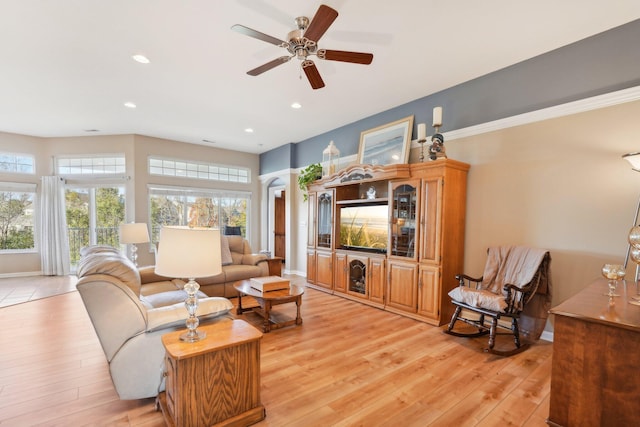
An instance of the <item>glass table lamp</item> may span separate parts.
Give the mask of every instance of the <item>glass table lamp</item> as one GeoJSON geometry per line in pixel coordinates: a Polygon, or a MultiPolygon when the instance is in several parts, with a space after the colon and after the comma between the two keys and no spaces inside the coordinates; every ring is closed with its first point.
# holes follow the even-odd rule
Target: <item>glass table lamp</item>
{"type": "Polygon", "coordinates": [[[121,224],[119,228],[119,240],[121,244],[131,244],[131,260],[137,268],[137,248],[136,244],[141,243],[146,243],[150,241],[147,225],[146,223],[130,223],[126,224],[121,224]]]}
{"type": "Polygon", "coordinates": [[[196,313],[198,305],[198,298],[197,293],[200,287],[194,278],[212,276],[222,273],[221,258],[220,233],[219,229],[179,227],[166,226],[161,229],[155,271],[159,275],[176,278],[188,278],[188,282],[184,287],[187,297],[184,303],[189,315],[186,321],[187,332],[181,335],[180,339],[187,342],[195,342],[205,338],[206,334],[197,330],[199,323],[196,313]]]}

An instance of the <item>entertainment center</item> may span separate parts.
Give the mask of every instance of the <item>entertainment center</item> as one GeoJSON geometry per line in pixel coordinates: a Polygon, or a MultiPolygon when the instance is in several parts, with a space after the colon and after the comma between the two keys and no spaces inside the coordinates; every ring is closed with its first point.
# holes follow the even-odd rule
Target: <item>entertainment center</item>
{"type": "Polygon", "coordinates": [[[454,309],[446,293],[458,285],[455,276],[463,270],[466,188],[468,164],[449,159],[439,159],[431,162],[411,164],[396,164],[384,166],[354,165],[312,183],[308,188],[307,281],[311,287],[439,326],[448,321],[454,309]]]}

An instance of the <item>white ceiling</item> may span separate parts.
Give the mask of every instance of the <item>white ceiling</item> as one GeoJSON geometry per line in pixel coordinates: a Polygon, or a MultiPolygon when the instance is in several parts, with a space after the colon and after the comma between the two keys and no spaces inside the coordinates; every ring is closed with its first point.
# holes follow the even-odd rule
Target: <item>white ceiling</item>
{"type": "Polygon", "coordinates": [[[231,31],[232,24],[241,24],[283,40],[295,28],[294,17],[302,15],[312,18],[322,1],[259,0],[0,0],[0,131],[46,137],[125,134],[139,134],[199,144],[208,139],[216,147],[260,153],[290,142],[297,142],[620,25],[640,18],[640,0],[548,0],[526,1],[500,0],[324,0],[340,14],[319,42],[320,48],[374,53],[373,63],[369,66],[314,59],[327,87],[313,91],[295,59],[254,78],[245,72],[287,53],[284,49],[231,31]],[[132,60],[132,54],[145,54],[152,62],[144,66],[132,60]],[[295,100],[304,106],[296,111],[289,106],[295,100]],[[137,109],[124,108],[126,101],[135,102],[137,109]],[[251,135],[244,131],[248,126],[256,131],[251,135]]]}

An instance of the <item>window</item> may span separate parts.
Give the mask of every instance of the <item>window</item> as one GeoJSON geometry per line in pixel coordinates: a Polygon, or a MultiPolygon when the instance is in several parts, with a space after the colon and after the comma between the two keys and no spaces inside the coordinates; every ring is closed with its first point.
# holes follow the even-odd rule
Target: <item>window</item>
{"type": "Polygon", "coordinates": [[[250,192],[231,192],[220,190],[163,187],[154,186],[149,188],[149,205],[152,241],[157,243],[160,229],[164,225],[186,225],[200,227],[209,227],[220,228],[224,234],[225,227],[234,227],[234,231],[239,229],[242,236],[247,237],[248,214],[250,210],[250,192]]]}
{"type": "Polygon", "coordinates": [[[29,155],[8,153],[0,153],[0,172],[8,173],[35,174],[34,157],[29,155]]]}
{"type": "Polygon", "coordinates": [[[119,225],[125,221],[125,190],[124,186],[108,185],[103,186],[89,185],[83,186],[69,186],[65,189],[67,229],[69,239],[71,267],[74,271],[80,258],[80,250],[83,246],[99,244],[119,248],[119,225]]]}
{"type": "Polygon", "coordinates": [[[219,181],[245,183],[250,183],[250,170],[246,168],[224,165],[213,164],[201,162],[187,161],[154,157],[149,157],[149,174],[167,176],[219,181]]]}
{"type": "Polygon", "coordinates": [[[35,249],[34,229],[35,217],[34,213],[35,209],[34,203],[36,191],[36,185],[32,184],[0,182],[0,251],[26,251],[35,249]]]}
{"type": "Polygon", "coordinates": [[[56,166],[57,174],[61,176],[89,176],[102,175],[100,176],[123,174],[126,172],[125,163],[125,158],[123,154],[109,154],[105,155],[76,156],[70,157],[60,157],[56,158],[56,166]]]}

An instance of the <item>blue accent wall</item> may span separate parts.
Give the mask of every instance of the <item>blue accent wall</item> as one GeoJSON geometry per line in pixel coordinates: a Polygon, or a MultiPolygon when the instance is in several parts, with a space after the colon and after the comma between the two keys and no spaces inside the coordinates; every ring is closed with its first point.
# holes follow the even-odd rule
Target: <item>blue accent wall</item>
{"type": "Polygon", "coordinates": [[[260,155],[260,174],[268,173],[263,171],[262,164],[269,165],[269,171],[277,171],[291,168],[294,163],[294,157],[292,153],[295,151],[296,144],[288,143],[260,155]]]}
{"type": "Polygon", "coordinates": [[[640,85],[640,19],[624,25],[444,90],[421,98],[344,126],[296,143],[290,143],[260,155],[260,173],[264,174],[284,169],[304,167],[309,164],[322,161],[322,152],[330,140],[334,140],[343,157],[357,153],[361,132],[414,114],[413,136],[417,134],[417,123],[426,123],[430,126],[433,107],[443,106],[443,132],[455,130],[553,106],[640,85]]]}

